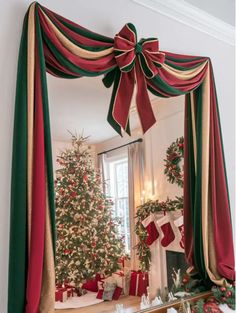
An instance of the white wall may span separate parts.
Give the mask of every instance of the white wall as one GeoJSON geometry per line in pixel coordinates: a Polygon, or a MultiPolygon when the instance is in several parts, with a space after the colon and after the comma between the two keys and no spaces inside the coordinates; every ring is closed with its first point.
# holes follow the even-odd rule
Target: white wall
{"type": "Polygon", "coordinates": [[[168,182],[164,173],[164,160],[166,157],[166,151],[170,144],[178,138],[184,135],[184,96],[167,99],[163,99],[159,98],[151,103],[157,120],[156,124],[143,136],[140,128],[136,128],[132,133],[131,137],[127,135],[122,138],[118,136],[95,145],[97,153],[117,147],[130,142],[139,138],[143,138],[144,142],[145,156],[145,194],[146,200],[149,198],[156,198],[164,201],[168,197],[173,198],[177,195],[178,196],[182,195],[182,190],[174,184],[173,185],[168,182]]]}
{"type": "MultiPolygon", "coordinates": [[[[78,22],[82,25],[98,32],[112,36],[119,31],[126,22],[133,22],[137,27],[139,37],[159,36],[161,49],[179,53],[198,55],[205,55],[211,57],[214,69],[220,109],[227,168],[229,180],[229,188],[231,196],[231,204],[234,209],[234,183],[235,167],[234,162],[235,156],[234,105],[235,99],[234,86],[235,82],[234,73],[234,48],[226,44],[177,22],[148,10],[127,0],[113,1],[105,0],[95,1],[89,0],[85,1],[79,0],[72,2],[61,0],[56,1],[42,0],[42,4],[71,19],[78,22]]],[[[0,171],[1,175],[0,192],[1,205],[0,212],[0,275],[1,279],[0,292],[0,313],[6,313],[7,297],[8,255],[10,205],[10,187],[11,155],[13,124],[13,117],[17,59],[22,23],[24,15],[31,0],[11,0],[5,1],[1,0],[0,19],[1,23],[0,32],[1,45],[0,54],[0,120],[0,134],[1,154],[0,171]]]]}
{"type": "Polygon", "coordinates": [[[166,150],[177,138],[184,135],[184,97],[176,97],[178,98],[163,99],[159,99],[153,103],[155,113],[157,122],[144,136],[145,140],[146,182],[145,187],[147,195],[164,201],[168,197],[173,198],[182,195],[182,190],[175,184],[171,184],[168,182],[164,173],[164,160],[166,157],[166,150]]]}

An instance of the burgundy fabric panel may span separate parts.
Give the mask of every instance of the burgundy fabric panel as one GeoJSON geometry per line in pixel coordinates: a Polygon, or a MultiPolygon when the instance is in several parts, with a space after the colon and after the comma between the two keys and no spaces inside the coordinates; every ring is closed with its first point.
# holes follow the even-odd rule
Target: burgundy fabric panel
{"type": "Polygon", "coordinates": [[[129,113],[131,103],[134,87],[134,70],[131,71],[127,73],[123,72],[121,72],[121,74],[119,84],[116,93],[116,95],[114,103],[113,116],[116,121],[121,125],[123,129],[126,129],[129,113]]]}
{"type": "Polygon", "coordinates": [[[172,61],[174,60],[166,59],[168,60],[168,64],[174,65],[182,67],[189,69],[197,66],[201,63],[203,63],[205,60],[200,59],[202,60],[197,59],[199,60],[189,61],[184,62],[172,61]]]}
{"type": "MultiPolygon", "coordinates": [[[[45,58],[46,62],[50,65],[55,69],[59,70],[64,73],[67,74],[71,75],[75,77],[82,77],[78,74],[73,72],[61,65],[52,53],[48,48],[46,44],[44,43],[43,45],[45,58]]],[[[49,69],[47,67],[47,72],[51,73],[49,69]]],[[[54,73],[53,75],[55,75],[54,73]]]]}
{"type": "Polygon", "coordinates": [[[116,66],[116,62],[113,53],[95,60],[91,60],[85,59],[73,54],[69,50],[64,47],[58,39],[55,34],[51,29],[44,15],[43,15],[41,10],[39,10],[39,14],[41,26],[49,39],[58,50],[65,58],[76,66],[78,66],[87,71],[95,72],[104,71],[116,66]]]}
{"type": "Polygon", "coordinates": [[[217,264],[217,269],[220,275],[230,280],[235,280],[235,267],[234,252],[232,228],[231,223],[230,208],[227,187],[226,175],[225,171],[220,130],[220,124],[217,109],[217,102],[213,74],[211,71],[211,99],[210,122],[210,188],[212,209],[212,213],[214,233],[215,248],[217,264]]]}
{"type": "Polygon", "coordinates": [[[188,130],[189,126],[189,122],[191,124],[190,116],[189,116],[188,112],[188,108],[190,104],[190,96],[186,94],[185,99],[185,103],[184,136],[184,226],[185,234],[184,238],[185,256],[188,264],[192,266],[193,266],[193,259],[194,261],[193,252],[193,235],[192,216],[191,212],[190,189],[190,175],[189,170],[190,166],[189,159],[189,151],[191,148],[189,145],[189,134],[188,130]]]}
{"type": "Polygon", "coordinates": [[[137,92],[136,96],[137,110],[140,118],[140,122],[142,126],[143,133],[145,133],[156,121],[152,108],[152,107],[148,94],[146,80],[144,75],[143,75],[141,67],[139,62],[136,62],[135,69],[136,74],[137,92]]]}
{"type": "Polygon", "coordinates": [[[39,62],[39,57],[36,50],[35,72],[36,70],[35,79],[35,105],[34,138],[33,163],[33,177],[32,200],[31,234],[31,239],[29,261],[27,286],[26,295],[26,313],[38,313],[38,309],[41,292],[42,277],[44,253],[45,231],[46,192],[45,160],[44,129],[44,125],[41,82],[39,62]]]}
{"type": "Polygon", "coordinates": [[[184,64],[183,59],[187,60],[188,58],[189,62],[195,62],[196,60],[193,59],[197,59],[197,63],[198,62],[203,62],[207,60],[208,59],[210,58],[206,57],[196,56],[180,54],[173,53],[166,51],[161,51],[168,57],[169,57],[179,60],[181,60],[181,64],[184,64]]]}
{"type": "Polygon", "coordinates": [[[166,92],[165,92],[156,85],[150,80],[147,80],[147,85],[159,93],[164,97],[168,98],[172,96],[172,95],[166,92]]]}
{"type": "Polygon", "coordinates": [[[184,92],[188,92],[194,89],[199,86],[202,82],[205,76],[206,71],[208,67],[207,63],[206,65],[202,70],[200,73],[190,80],[183,80],[179,79],[172,75],[163,68],[162,67],[159,71],[159,75],[166,83],[175,88],[179,90],[184,92]]]}

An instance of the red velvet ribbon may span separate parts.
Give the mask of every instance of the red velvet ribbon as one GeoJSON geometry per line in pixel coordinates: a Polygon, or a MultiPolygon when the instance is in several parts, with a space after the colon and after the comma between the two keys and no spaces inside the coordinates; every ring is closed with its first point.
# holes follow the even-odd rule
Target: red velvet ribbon
{"type": "Polygon", "coordinates": [[[121,72],[119,84],[117,90],[113,108],[113,119],[125,130],[128,122],[130,107],[135,83],[136,81],[137,87],[136,104],[142,127],[144,134],[156,121],[148,94],[147,85],[146,80],[152,78],[158,74],[159,68],[164,62],[165,58],[165,54],[159,51],[159,44],[158,39],[154,38],[146,39],[141,39],[138,43],[135,27],[131,24],[126,24],[118,34],[114,37],[114,49],[116,62],[121,72]]]}

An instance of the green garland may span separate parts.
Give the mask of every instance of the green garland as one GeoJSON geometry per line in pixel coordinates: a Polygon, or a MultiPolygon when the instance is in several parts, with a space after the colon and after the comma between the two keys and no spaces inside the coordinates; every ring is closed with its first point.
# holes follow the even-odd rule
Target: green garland
{"type": "Polygon", "coordinates": [[[166,152],[166,159],[164,159],[165,165],[164,163],[165,168],[164,172],[167,177],[167,180],[172,184],[176,183],[179,187],[183,188],[183,171],[180,166],[180,162],[183,160],[184,154],[184,139],[185,138],[181,137],[176,139],[176,141],[171,144],[168,148],[166,152]]]}
{"type": "Polygon", "coordinates": [[[139,241],[135,248],[137,249],[137,253],[140,263],[140,269],[143,271],[149,271],[150,267],[151,256],[150,247],[146,244],[147,232],[142,223],[142,221],[152,213],[174,211],[178,210],[183,209],[183,196],[177,197],[173,200],[170,200],[168,197],[166,201],[150,200],[145,203],[137,208],[137,213],[136,217],[137,221],[135,227],[135,232],[139,239],[139,241]]]}
{"type": "Polygon", "coordinates": [[[218,286],[213,286],[212,289],[212,296],[206,299],[202,299],[198,301],[193,305],[192,310],[193,313],[204,313],[209,312],[220,313],[222,312],[219,307],[220,304],[226,304],[233,310],[235,310],[236,306],[235,305],[235,283],[234,281],[234,285],[228,286],[224,286],[220,287],[218,286]]]}
{"type": "Polygon", "coordinates": [[[235,281],[232,286],[224,286],[220,287],[214,286],[212,289],[213,295],[214,297],[218,302],[227,304],[232,310],[234,310],[236,309],[235,302],[235,281]]]}

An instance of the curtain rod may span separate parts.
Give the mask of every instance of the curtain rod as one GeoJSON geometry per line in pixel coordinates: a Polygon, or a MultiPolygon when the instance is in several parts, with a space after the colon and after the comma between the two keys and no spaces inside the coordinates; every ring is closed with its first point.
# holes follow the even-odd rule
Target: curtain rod
{"type": "Polygon", "coordinates": [[[143,142],[143,139],[141,138],[138,139],[123,145],[119,146],[115,148],[113,148],[109,150],[104,151],[97,154],[98,155],[104,154],[110,152],[121,148],[137,142],[143,142]]]}

